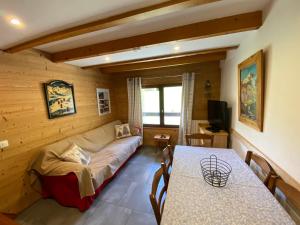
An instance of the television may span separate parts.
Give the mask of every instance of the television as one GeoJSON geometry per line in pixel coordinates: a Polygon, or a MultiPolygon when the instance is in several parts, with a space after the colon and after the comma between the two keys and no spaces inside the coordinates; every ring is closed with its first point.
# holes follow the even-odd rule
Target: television
{"type": "Polygon", "coordinates": [[[228,130],[228,113],[227,102],[224,101],[208,100],[208,119],[210,127],[208,128],[207,129],[213,132],[217,132],[221,130],[229,131],[228,130]]]}

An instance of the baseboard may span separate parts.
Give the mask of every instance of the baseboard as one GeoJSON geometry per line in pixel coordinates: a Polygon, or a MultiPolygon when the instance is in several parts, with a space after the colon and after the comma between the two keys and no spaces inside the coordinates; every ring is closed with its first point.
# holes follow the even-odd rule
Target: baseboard
{"type": "MultiPolygon", "coordinates": [[[[233,142],[233,141],[237,141],[241,144],[248,150],[249,150],[253,151],[262,156],[269,162],[276,172],[279,175],[288,183],[290,184],[299,190],[300,190],[300,183],[297,181],[291,176],[282,168],[280,167],[273,161],[268,157],[258,148],[252,143],[243,136],[238,132],[234,129],[231,129],[231,146],[233,142]]],[[[246,152],[244,150],[240,149],[235,149],[235,150],[240,152],[243,151],[245,156],[246,152]]]]}

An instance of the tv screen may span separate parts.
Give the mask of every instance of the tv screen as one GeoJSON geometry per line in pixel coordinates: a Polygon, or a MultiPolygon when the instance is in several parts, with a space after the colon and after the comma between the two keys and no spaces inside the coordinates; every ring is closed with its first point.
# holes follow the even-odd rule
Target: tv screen
{"type": "Polygon", "coordinates": [[[208,100],[208,120],[212,130],[218,131],[219,130],[227,130],[227,124],[226,126],[227,120],[227,102],[221,101],[212,100],[208,100]]]}

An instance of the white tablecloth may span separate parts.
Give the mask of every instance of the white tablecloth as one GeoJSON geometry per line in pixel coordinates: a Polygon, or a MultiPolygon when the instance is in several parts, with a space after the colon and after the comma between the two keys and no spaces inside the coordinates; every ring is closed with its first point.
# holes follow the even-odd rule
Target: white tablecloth
{"type": "Polygon", "coordinates": [[[183,146],[176,146],[174,156],[173,166],[169,183],[165,205],[161,223],[163,225],[194,225],[198,224],[205,225],[233,224],[254,225],[266,225],[268,224],[277,225],[295,224],[290,217],[264,185],[244,162],[239,157],[233,149],[219,149],[183,146]],[[201,170],[200,159],[207,158],[212,154],[232,165],[232,171],[226,186],[221,188],[211,186],[204,181],[201,170]]]}

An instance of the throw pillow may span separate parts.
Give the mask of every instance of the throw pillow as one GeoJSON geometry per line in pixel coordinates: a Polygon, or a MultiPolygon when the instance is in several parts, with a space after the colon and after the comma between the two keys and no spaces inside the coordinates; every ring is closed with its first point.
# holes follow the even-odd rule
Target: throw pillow
{"type": "Polygon", "coordinates": [[[120,125],[115,125],[116,139],[119,139],[131,136],[133,135],[131,134],[129,124],[122,124],[120,125]]]}
{"type": "Polygon", "coordinates": [[[132,128],[131,131],[132,135],[135,136],[141,136],[142,134],[142,129],[139,127],[136,126],[132,128]]]}
{"type": "Polygon", "coordinates": [[[78,163],[82,164],[87,165],[90,163],[91,159],[90,154],[87,152],[83,150],[78,146],[76,144],[72,144],[70,148],[65,151],[64,153],[60,155],[60,158],[64,161],[78,163]]]}

